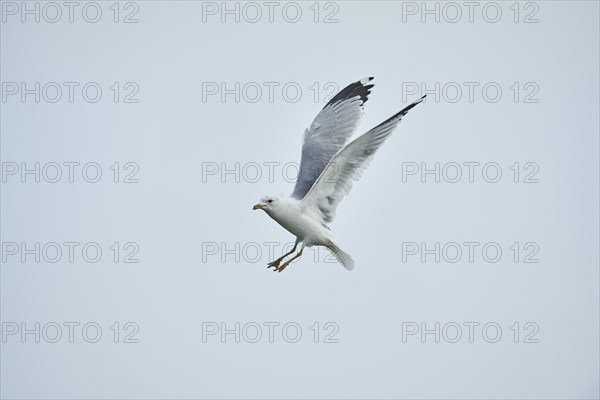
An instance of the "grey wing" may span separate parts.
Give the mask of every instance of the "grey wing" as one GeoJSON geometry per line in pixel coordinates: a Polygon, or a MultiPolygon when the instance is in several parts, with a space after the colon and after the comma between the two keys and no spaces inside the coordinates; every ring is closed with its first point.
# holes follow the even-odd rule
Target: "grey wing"
{"type": "Polygon", "coordinates": [[[372,159],[375,153],[384,142],[393,132],[407,112],[424,100],[425,95],[388,119],[351,142],[333,157],[325,170],[302,201],[307,208],[316,213],[323,223],[329,223],[334,219],[337,207],[340,201],[348,194],[351,189],[353,182],[359,179],[362,173],[372,159]]]}
{"type": "Polygon", "coordinates": [[[374,85],[369,83],[374,77],[370,77],[351,84],[336,94],[324,107],[319,113],[304,134],[300,167],[292,198],[303,199],[334,155],[342,148],[355,131],[362,117],[364,104],[368,99],[371,89],[374,85]]]}

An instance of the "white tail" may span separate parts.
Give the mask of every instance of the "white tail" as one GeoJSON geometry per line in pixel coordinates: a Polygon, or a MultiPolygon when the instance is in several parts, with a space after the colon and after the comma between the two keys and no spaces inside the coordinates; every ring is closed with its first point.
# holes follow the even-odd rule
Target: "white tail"
{"type": "Polygon", "coordinates": [[[351,256],[343,251],[334,243],[330,243],[327,247],[333,254],[339,263],[341,264],[349,271],[353,270],[354,266],[354,262],[351,256]]]}

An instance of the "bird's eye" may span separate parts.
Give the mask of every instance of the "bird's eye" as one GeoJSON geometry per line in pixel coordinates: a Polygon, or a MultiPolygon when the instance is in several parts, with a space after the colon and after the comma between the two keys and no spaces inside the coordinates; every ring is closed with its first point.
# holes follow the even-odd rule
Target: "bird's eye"
{"type": "Polygon", "coordinates": [[[271,203],[274,201],[271,199],[270,199],[266,202],[271,203]]]}

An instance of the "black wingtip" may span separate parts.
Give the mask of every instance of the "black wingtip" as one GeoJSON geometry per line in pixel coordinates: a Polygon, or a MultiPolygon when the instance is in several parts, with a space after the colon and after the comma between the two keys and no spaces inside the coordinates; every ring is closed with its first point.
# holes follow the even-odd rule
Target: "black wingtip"
{"type": "Polygon", "coordinates": [[[386,124],[392,121],[397,119],[400,120],[405,115],[413,108],[417,105],[421,103],[426,97],[426,94],[419,99],[410,104],[403,109],[392,116],[385,121],[380,124],[379,126],[386,124]]]}
{"type": "Polygon", "coordinates": [[[362,106],[368,99],[368,97],[374,85],[369,83],[375,78],[373,77],[368,77],[360,80],[349,85],[337,93],[324,107],[330,106],[342,101],[360,97],[362,106]]]}
{"type": "Polygon", "coordinates": [[[404,116],[406,113],[417,105],[421,103],[425,99],[427,95],[424,95],[419,99],[415,101],[396,114],[398,116],[404,116]]]}

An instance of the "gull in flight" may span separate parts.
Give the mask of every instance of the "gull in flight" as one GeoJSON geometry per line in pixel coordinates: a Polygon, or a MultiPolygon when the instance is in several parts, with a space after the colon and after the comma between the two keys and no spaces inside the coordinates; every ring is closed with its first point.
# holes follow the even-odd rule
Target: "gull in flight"
{"type": "Polygon", "coordinates": [[[349,85],[330,100],[319,113],[304,134],[300,167],[293,193],[287,197],[265,196],[252,208],[256,210],[261,209],[284,228],[297,237],[292,250],[268,264],[268,268],[274,267],[276,272],[281,272],[294,260],[300,257],[305,246],[323,246],[330,250],[339,262],[348,270],[353,270],[354,262],[350,255],[341,250],[336,243],[332,232],[327,224],[333,221],[338,204],[349,192],[354,181],[358,180],[372,159],[376,151],[391,134],[405,115],[425,98],[424,96],[406,107],[372,129],[345,145],[356,129],[362,117],[364,107],[373,86],[371,82],[373,78],[369,77],[349,85]],[[303,243],[299,252],[282,264],[283,259],[295,252],[299,243],[303,243]]]}

